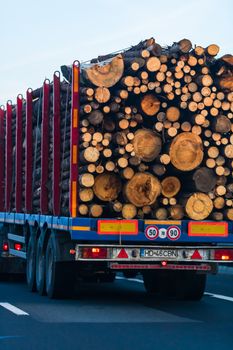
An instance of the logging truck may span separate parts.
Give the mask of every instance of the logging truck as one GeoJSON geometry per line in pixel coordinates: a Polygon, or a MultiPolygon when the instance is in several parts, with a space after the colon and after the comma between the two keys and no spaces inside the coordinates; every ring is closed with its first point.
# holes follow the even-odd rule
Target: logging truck
{"type": "Polygon", "coordinates": [[[166,295],[182,299],[200,300],[205,290],[206,274],[217,273],[219,263],[233,263],[233,185],[232,181],[233,163],[233,91],[232,56],[228,55],[215,59],[220,47],[213,44],[205,48],[197,45],[194,49],[188,39],[183,39],[169,47],[163,48],[152,38],[119,53],[101,56],[86,63],[74,62],[72,66],[62,66],[63,80],[59,71],[54,73],[52,83],[47,78],[40,89],[28,89],[25,98],[19,94],[15,105],[9,100],[0,110],[0,279],[7,273],[25,272],[29,290],[52,298],[70,296],[82,281],[113,282],[116,274],[121,271],[127,277],[142,274],[146,291],[155,294],[166,295]]]}

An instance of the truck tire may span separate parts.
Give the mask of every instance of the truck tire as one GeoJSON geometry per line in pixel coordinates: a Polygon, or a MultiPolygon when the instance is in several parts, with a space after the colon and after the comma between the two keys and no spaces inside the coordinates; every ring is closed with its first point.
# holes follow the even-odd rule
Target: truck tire
{"type": "Polygon", "coordinates": [[[26,269],[26,278],[28,287],[31,292],[35,292],[36,290],[36,239],[32,236],[31,235],[28,245],[27,250],[26,269]]]}
{"type": "Polygon", "coordinates": [[[176,295],[177,299],[182,300],[199,301],[203,297],[205,289],[206,283],[206,274],[198,274],[194,271],[180,271],[180,272],[176,281],[176,295]]]}
{"type": "Polygon", "coordinates": [[[170,297],[175,298],[179,300],[184,300],[197,301],[201,299],[203,295],[205,290],[206,278],[206,274],[197,274],[196,271],[173,271],[170,270],[166,271],[149,271],[144,273],[143,276],[144,284],[146,291],[150,294],[156,295],[164,297],[170,297]]]}
{"type": "Polygon", "coordinates": [[[72,296],[74,292],[75,280],[75,276],[73,267],[74,263],[72,262],[57,262],[55,258],[56,256],[56,248],[52,236],[50,236],[47,247],[46,251],[45,260],[45,280],[46,292],[49,298],[64,298],[72,296]]]}
{"type": "Polygon", "coordinates": [[[36,257],[36,288],[39,294],[41,295],[45,295],[45,254],[43,246],[43,236],[41,235],[39,239],[37,244],[36,257]]]}

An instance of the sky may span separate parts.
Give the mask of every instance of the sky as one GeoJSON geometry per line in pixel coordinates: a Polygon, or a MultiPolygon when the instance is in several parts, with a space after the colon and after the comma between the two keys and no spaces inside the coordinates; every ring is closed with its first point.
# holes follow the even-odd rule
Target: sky
{"type": "Polygon", "coordinates": [[[146,38],[154,37],[159,44],[168,45],[183,38],[187,38],[197,45],[207,46],[213,43],[217,44],[221,47],[220,56],[226,53],[233,53],[233,22],[232,18],[233,10],[233,0],[181,0],[177,1],[167,0],[119,0],[115,1],[99,0],[82,1],[78,0],[36,0],[9,0],[1,2],[0,39],[0,105],[5,104],[10,98],[14,104],[18,93],[25,95],[28,87],[35,89],[43,84],[45,77],[52,80],[53,72],[59,69],[62,64],[71,64],[76,58],[82,62],[100,55],[127,48],[146,38]]]}

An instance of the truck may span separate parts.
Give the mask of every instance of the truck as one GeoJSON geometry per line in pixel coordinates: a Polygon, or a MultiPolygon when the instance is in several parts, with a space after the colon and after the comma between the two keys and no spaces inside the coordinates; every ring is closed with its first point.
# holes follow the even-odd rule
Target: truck
{"type": "Polygon", "coordinates": [[[61,175],[62,161],[61,157],[62,141],[60,132],[61,118],[61,79],[59,71],[54,73],[52,83],[46,78],[40,91],[27,90],[25,100],[22,95],[18,95],[16,105],[8,101],[6,107],[1,106],[0,115],[0,279],[7,273],[25,272],[29,290],[53,298],[69,297],[74,291],[78,281],[113,282],[117,273],[123,273],[127,278],[142,274],[146,291],[156,295],[170,296],[184,300],[200,300],[204,294],[207,274],[217,274],[219,265],[233,263],[233,223],[229,220],[196,220],[188,218],[184,219],[157,219],[149,215],[145,218],[125,218],[114,216],[95,217],[79,213],[79,174],[82,151],[79,132],[80,128],[81,102],[80,72],[82,65],[75,60],[70,69],[72,79],[67,84],[70,90],[71,102],[69,114],[70,126],[69,138],[70,152],[68,191],[65,215],[61,208],[61,175]],[[33,211],[33,195],[35,179],[33,173],[40,163],[39,181],[40,185],[38,212],[33,211]],[[34,151],[38,135],[33,132],[33,117],[41,126],[41,148],[34,151]],[[33,102],[41,100],[41,121],[33,112],[33,102]],[[34,156],[39,154],[39,160],[34,156]],[[49,110],[50,103],[52,114],[49,110]]]}

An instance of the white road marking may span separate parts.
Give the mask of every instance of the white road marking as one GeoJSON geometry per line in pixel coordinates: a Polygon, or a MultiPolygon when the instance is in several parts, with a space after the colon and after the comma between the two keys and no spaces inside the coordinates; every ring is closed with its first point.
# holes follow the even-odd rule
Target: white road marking
{"type": "Polygon", "coordinates": [[[1,304],[0,302],[0,306],[1,306],[6,309],[10,311],[16,315],[18,316],[27,315],[25,316],[29,315],[28,313],[18,308],[11,304],[6,302],[2,302],[1,304]]]}
{"type": "Polygon", "coordinates": [[[209,293],[207,292],[203,294],[206,294],[204,295],[210,296],[215,298],[224,300],[233,302],[233,297],[226,296],[217,294],[209,293]]]}
{"type": "Polygon", "coordinates": [[[143,280],[135,278],[127,278],[119,276],[116,276],[116,279],[121,280],[134,281],[132,282],[142,283],[143,284],[144,283],[143,280]]]}
{"type": "MultiPolygon", "coordinates": [[[[206,292],[205,291],[204,295],[219,299],[228,301],[233,302],[233,297],[226,296],[212,293],[206,292]]],[[[142,283],[142,284],[144,283],[143,280],[135,278],[127,278],[119,276],[116,276],[116,279],[121,280],[134,281],[132,282],[142,283]]]]}

